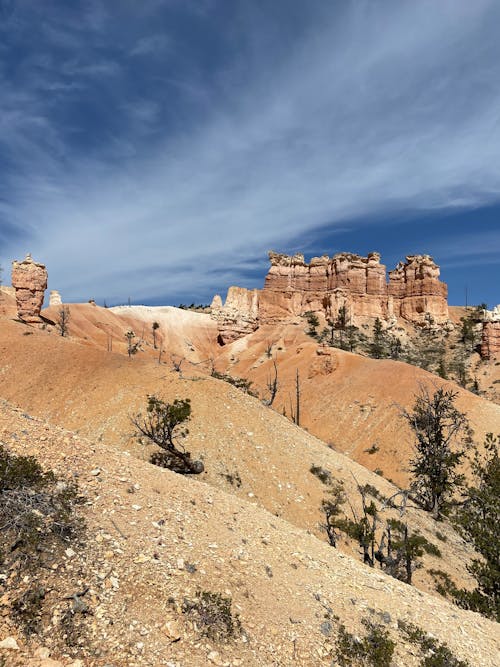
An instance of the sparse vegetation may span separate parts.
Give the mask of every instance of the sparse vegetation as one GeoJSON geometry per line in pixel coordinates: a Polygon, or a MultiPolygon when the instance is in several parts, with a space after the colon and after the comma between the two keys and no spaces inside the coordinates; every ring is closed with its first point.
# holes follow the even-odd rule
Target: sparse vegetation
{"type": "Polygon", "coordinates": [[[154,395],[148,395],[147,400],[147,408],[145,416],[140,413],[130,419],[140,437],[142,436],[159,447],[163,451],[155,452],[150,456],[150,462],[161,467],[167,468],[181,474],[201,474],[204,470],[204,466],[201,460],[192,460],[190,452],[185,450],[181,442],[188,434],[188,429],[183,425],[190,419],[191,413],[190,399],[175,399],[171,404],[154,395]]]}
{"type": "Polygon", "coordinates": [[[234,377],[229,374],[217,372],[213,367],[211,371],[211,376],[217,379],[222,380],[230,384],[246,393],[255,397],[255,393],[251,389],[252,381],[245,378],[234,377]]]}
{"type": "Polygon", "coordinates": [[[142,344],[142,339],[135,340],[136,336],[135,332],[133,330],[129,330],[125,333],[125,337],[127,341],[127,351],[129,359],[139,351],[140,351],[142,344]]]}
{"type": "Polygon", "coordinates": [[[5,574],[3,604],[10,604],[10,615],[26,637],[42,632],[42,618],[49,612],[46,608],[46,597],[50,587],[49,578],[52,566],[61,558],[63,550],[71,544],[80,543],[84,532],[84,524],[76,509],[80,500],[76,485],[58,479],[52,471],[44,471],[34,457],[18,456],[9,452],[4,446],[0,444],[0,522],[2,529],[0,533],[0,564],[5,574]]]}
{"type": "Polygon", "coordinates": [[[310,472],[314,475],[324,484],[331,484],[332,480],[332,476],[330,471],[320,466],[315,465],[311,465],[310,472]]]}
{"type": "Polygon", "coordinates": [[[419,647],[422,656],[421,667],[470,667],[469,662],[461,660],[455,657],[447,645],[439,642],[436,638],[426,633],[416,625],[398,620],[398,627],[405,638],[413,644],[419,647]]]}
{"type": "Polygon", "coordinates": [[[348,632],[344,624],[340,624],[336,644],[336,655],[337,663],[342,667],[359,666],[361,665],[369,667],[390,667],[392,663],[392,659],[396,644],[390,638],[386,629],[363,618],[363,623],[369,632],[361,639],[348,632]]]}
{"type": "Polygon", "coordinates": [[[198,591],[194,600],[185,599],[182,606],[182,611],[193,623],[202,636],[205,636],[214,641],[225,642],[235,638],[241,634],[242,629],[238,614],[234,615],[232,611],[232,602],[230,597],[226,597],[219,593],[207,591],[198,591]]]}

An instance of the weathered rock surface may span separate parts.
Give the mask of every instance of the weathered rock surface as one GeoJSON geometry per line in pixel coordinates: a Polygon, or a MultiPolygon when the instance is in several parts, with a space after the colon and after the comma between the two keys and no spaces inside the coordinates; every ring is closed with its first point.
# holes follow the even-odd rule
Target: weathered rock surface
{"type": "Polygon", "coordinates": [[[389,273],[389,280],[388,293],[392,300],[394,315],[416,323],[422,324],[430,320],[437,324],[445,323],[448,319],[447,292],[447,286],[439,280],[440,269],[429,255],[412,255],[406,257],[406,263],[400,262],[396,268],[389,273]]]}
{"type": "Polygon", "coordinates": [[[44,292],[47,287],[47,273],[45,265],[36,262],[32,259],[29,253],[22,262],[12,261],[12,285],[15,289],[17,309],[19,318],[29,323],[36,323],[41,322],[40,313],[43,304],[44,296],[44,292]]]}
{"type": "Polygon", "coordinates": [[[491,310],[484,310],[482,314],[481,356],[486,359],[488,359],[500,355],[500,303],[491,310]]]}
{"type": "Polygon", "coordinates": [[[309,311],[323,313],[326,319],[337,319],[340,308],[345,308],[347,321],[359,326],[368,319],[378,318],[393,323],[398,317],[416,324],[432,323],[441,324],[448,321],[447,286],[439,280],[439,268],[429,255],[413,255],[408,257],[389,273],[389,284],[386,278],[386,267],[380,263],[380,253],[372,252],[366,257],[350,253],[341,253],[331,257],[325,256],[312,258],[308,264],[301,253],[291,256],[269,252],[271,265],[262,290],[252,292],[251,306],[247,290],[237,293],[238,288],[231,288],[224,307],[216,296],[212,305],[212,314],[220,324],[222,342],[228,342],[252,331],[260,324],[274,324],[298,317],[309,311]],[[242,310],[238,312],[241,301],[242,310]]]}
{"type": "Polygon", "coordinates": [[[212,311],[212,317],[218,322],[219,336],[219,341],[223,344],[229,343],[245,335],[254,331],[258,325],[258,305],[259,301],[258,290],[248,290],[244,288],[236,287],[230,287],[228,291],[224,306],[222,306],[222,302],[218,294],[214,298],[211,305],[212,311]]]}
{"type": "Polygon", "coordinates": [[[50,306],[54,306],[61,305],[62,303],[62,299],[60,293],[56,290],[52,290],[50,291],[49,300],[49,304],[50,306]]]}

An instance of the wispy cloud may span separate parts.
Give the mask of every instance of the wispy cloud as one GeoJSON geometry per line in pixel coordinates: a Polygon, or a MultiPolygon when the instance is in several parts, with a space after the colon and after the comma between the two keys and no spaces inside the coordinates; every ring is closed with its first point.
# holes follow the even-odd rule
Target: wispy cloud
{"type": "Polygon", "coordinates": [[[500,7],[494,0],[422,2],[353,3],[291,3],[299,17],[285,26],[242,2],[224,25],[213,19],[214,8],[204,3],[191,38],[203,35],[208,40],[196,51],[178,25],[174,31],[134,33],[128,17],[111,17],[95,2],[83,29],[97,35],[94,48],[81,51],[81,32],[73,27],[75,44],[58,45],[66,54],[63,64],[39,70],[44,90],[29,77],[11,80],[3,67],[0,121],[0,142],[10,157],[0,214],[21,232],[2,250],[3,261],[29,250],[48,264],[51,286],[64,290],[67,298],[101,297],[146,299],[191,294],[203,299],[227,282],[238,282],[253,261],[261,263],[268,247],[289,247],[322,225],[345,227],[347,221],[400,210],[439,210],[483,205],[500,200],[500,45],[497,35],[500,7]],[[101,38],[113,21],[120,34],[119,48],[103,47],[101,38]],[[69,113],[76,98],[86,110],[86,117],[77,121],[69,113]],[[56,105],[46,94],[51,88],[61,96],[56,105]],[[302,29],[300,11],[308,14],[302,29]],[[168,52],[168,62],[157,55],[168,52]]]}

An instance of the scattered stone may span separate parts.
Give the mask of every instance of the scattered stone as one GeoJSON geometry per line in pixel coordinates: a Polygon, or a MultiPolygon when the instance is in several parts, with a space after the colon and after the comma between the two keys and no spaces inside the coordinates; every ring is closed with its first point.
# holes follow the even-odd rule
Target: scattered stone
{"type": "Polygon", "coordinates": [[[0,649],[13,650],[19,650],[19,647],[15,638],[11,636],[9,636],[0,642],[0,649]]]}

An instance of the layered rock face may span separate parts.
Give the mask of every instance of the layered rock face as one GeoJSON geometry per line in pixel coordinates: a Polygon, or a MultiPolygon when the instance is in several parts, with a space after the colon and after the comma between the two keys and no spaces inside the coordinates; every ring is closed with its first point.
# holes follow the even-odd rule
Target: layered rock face
{"type": "Polygon", "coordinates": [[[40,313],[43,303],[44,297],[44,292],[47,287],[47,273],[45,265],[36,262],[32,259],[29,253],[22,262],[12,261],[12,285],[15,290],[17,309],[19,318],[28,323],[37,323],[41,322],[40,313]]]}
{"type": "Polygon", "coordinates": [[[387,291],[385,266],[380,264],[380,254],[372,253],[365,257],[349,253],[342,253],[330,258],[326,256],[314,258],[307,265],[302,254],[291,257],[271,252],[270,256],[271,266],[259,299],[259,318],[262,323],[270,323],[279,321],[288,316],[299,316],[308,311],[323,311],[327,318],[336,317],[340,307],[346,306],[348,319],[359,317],[378,317],[385,318],[387,314],[387,291]]]}
{"type": "Polygon", "coordinates": [[[213,300],[211,306],[212,311],[211,314],[218,324],[219,336],[219,343],[224,344],[232,342],[251,332],[255,331],[258,325],[258,290],[248,290],[244,288],[236,287],[230,287],[228,291],[226,300],[223,307],[220,295],[216,295],[213,300]]]}
{"type": "Polygon", "coordinates": [[[218,321],[222,342],[233,340],[254,330],[260,324],[273,324],[298,317],[309,311],[323,314],[327,320],[336,320],[340,308],[345,308],[347,321],[358,326],[370,319],[379,318],[384,321],[395,322],[398,317],[416,324],[441,323],[448,321],[447,286],[439,280],[439,268],[429,255],[410,255],[390,273],[388,285],[385,265],[380,263],[380,255],[374,252],[365,257],[350,253],[339,253],[331,258],[327,256],[317,257],[306,263],[302,254],[290,256],[270,251],[269,256],[271,264],[263,290],[250,292],[238,288],[230,288],[224,307],[219,297],[212,305],[213,315],[218,321]]]}
{"type": "Polygon", "coordinates": [[[481,356],[486,359],[498,356],[500,355],[500,304],[490,311],[486,310],[483,314],[483,323],[481,345],[481,356]]]}
{"type": "Polygon", "coordinates": [[[389,273],[389,279],[388,294],[392,301],[392,307],[394,315],[418,324],[423,324],[431,318],[434,323],[442,324],[448,320],[447,286],[439,280],[440,269],[429,255],[412,255],[406,257],[406,263],[400,262],[394,270],[389,273]]]}

